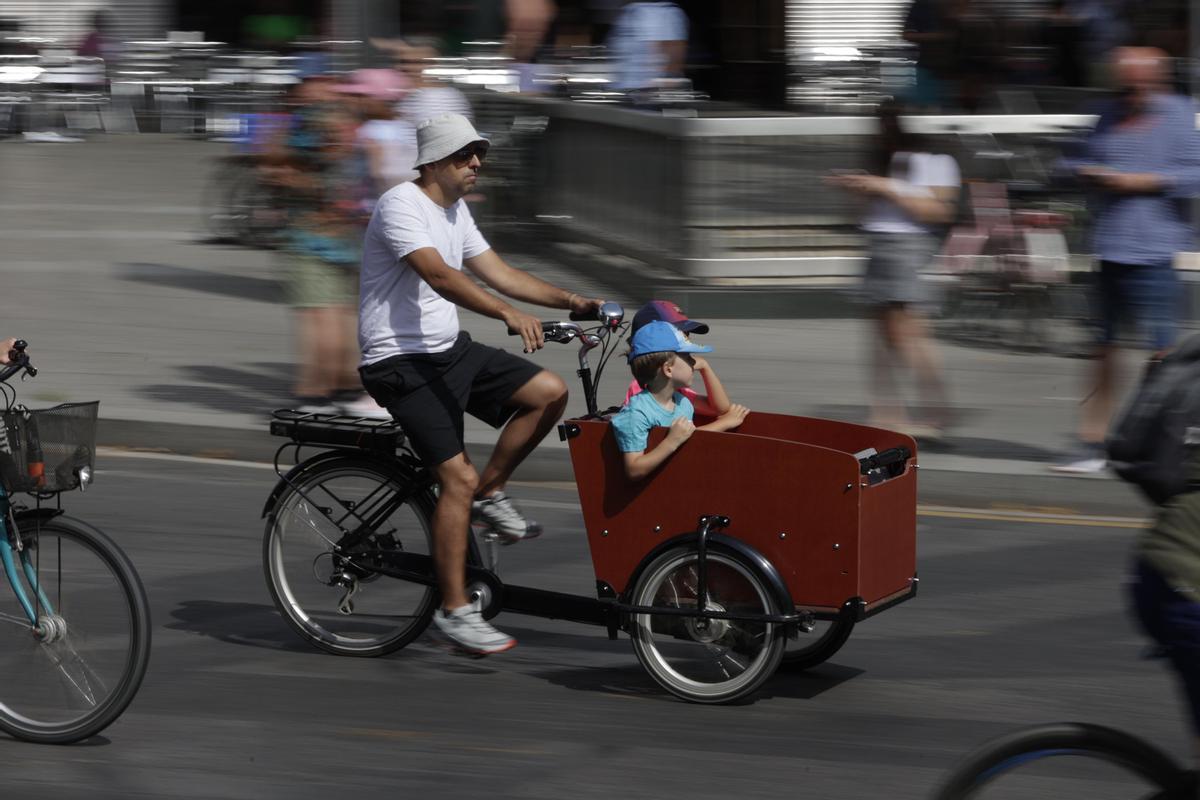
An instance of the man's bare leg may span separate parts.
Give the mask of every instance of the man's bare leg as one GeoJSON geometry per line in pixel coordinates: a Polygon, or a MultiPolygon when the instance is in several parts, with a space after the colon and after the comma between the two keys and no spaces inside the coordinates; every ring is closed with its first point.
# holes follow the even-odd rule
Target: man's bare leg
{"type": "Polygon", "coordinates": [[[453,610],[468,604],[465,588],[465,569],[472,502],[478,485],[479,477],[464,451],[434,467],[434,473],[439,485],[439,495],[432,522],[434,541],[434,559],[444,609],[453,610]]]}
{"type": "Polygon", "coordinates": [[[543,369],[513,394],[511,401],[520,408],[504,427],[491,457],[482,474],[474,496],[485,497],[504,488],[513,471],[554,427],[564,412],[568,396],[567,387],[559,376],[543,369]]]}
{"type": "Polygon", "coordinates": [[[1084,399],[1079,434],[1084,443],[1093,444],[1103,443],[1113,412],[1114,395],[1119,349],[1114,345],[1101,345],[1097,353],[1094,370],[1094,383],[1091,393],[1084,399]]]}

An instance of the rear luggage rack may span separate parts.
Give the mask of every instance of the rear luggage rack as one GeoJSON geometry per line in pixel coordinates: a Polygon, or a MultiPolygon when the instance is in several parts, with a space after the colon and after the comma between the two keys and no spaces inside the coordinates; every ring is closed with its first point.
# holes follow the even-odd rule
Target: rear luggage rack
{"type": "Polygon", "coordinates": [[[307,413],[289,409],[280,409],[273,412],[269,430],[272,435],[290,438],[298,444],[316,444],[337,447],[352,447],[393,453],[406,439],[401,425],[391,420],[372,419],[348,415],[307,413]]]}

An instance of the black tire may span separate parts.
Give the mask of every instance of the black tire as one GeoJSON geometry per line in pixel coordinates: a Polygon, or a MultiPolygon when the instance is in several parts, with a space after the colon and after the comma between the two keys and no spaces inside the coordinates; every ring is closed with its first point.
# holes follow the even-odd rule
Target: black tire
{"type": "Polygon", "coordinates": [[[20,531],[24,552],[48,603],[38,600],[26,575],[26,586],[42,626],[40,633],[33,630],[11,591],[0,593],[0,671],[3,688],[0,692],[0,730],[20,739],[40,743],[64,744],[84,740],[102,731],[122,714],[138,691],[148,665],[151,642],[150,611],[144,588],[131,562],[113,541],[89,524],[59,515],[51,519],[22,521],[20,531]]]}
{"type": "Polygon", "coordinates": [[[372,570],[372,559],[389,548],[431,555],[434,499],[428,489],[413,489],[412,476],[397,465],[348,455],[318,461],[310,468],[299,468],[289,476],[298,489],[286,487],[268,513],[263,546],[263,565],[268,589],[283,618],[296,633],[319,649],[340,655],[375,657],[399,650],[417,637],[428,627],[439,596],[434,587],[384,576],[372,570]],[[341,574],[354,588],[351,613],[340,610],[352,586],[330,582],[341,574]],[[343,544],[362,531],[365,524],[371,532],[347,548],[343,544]],[[343,521],[340,529],[321,509],[333,513],[343,521]]]}
{"type": "Polygon", "coordinates": [[[828,622],[818,621],[813,631],[806,633],[800,632],[794,643],[790,643],[782,658],[782,668],[791,671],[802,671],[822,664],[838,652],[848,639],[856,624],[854,619],[840,615],[837,619],[828,622]]]}
{"type": "MultiPolygon", "coordinates": [[[[1078,723],[1055,723],[1027,728],[988,742],[957,765],[938,790],[935,800],[963,800],[977,796],[987,785],[1001,782],[1019,772],[1021,768],[1048,758],[1080,756],[1110,763],[1141,778],[1156,790],[1155,798],[1195,798],[1191,775],[1182,771],[1170,757],[1151,745],[1124,732],[1101,726],[1078,723]],[[1193,794],[1184,794],[1190,788],[1193,794]]],[[[1062,783],[1057,782],[1053,796],[1077,796],[1063,793],[1062,783]]]]}
{"type": "MultiPolygon", "coordinates": [[[[683,616],[630,614],[629,629],[635,653],[651,677],[670,693],[688,701],[711,704],[730,703],[753,693],[778,669],[785,645],[783,625],[712,619],[706,623],[683,616]]],[[[769,614],[781,613],[778,602],[757,570],[733,552],[711,547],[707,553],[708,603],[710,608],[769,614]]],[[[631,595],[633,605],[696,608],[698,554],[694,545],[682,545],[668,550],[656,558],[641,572],[631,595]]]]}

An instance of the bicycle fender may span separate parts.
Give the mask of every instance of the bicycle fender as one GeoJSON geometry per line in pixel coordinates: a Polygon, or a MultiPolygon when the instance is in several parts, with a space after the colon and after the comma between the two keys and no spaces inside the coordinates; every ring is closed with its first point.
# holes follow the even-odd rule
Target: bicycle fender
{"type": "Polygon", "coordinates": [[[277,483],[268,497],[259,518],[266,518],[272,511],[285,490],[305,472],[332,460],[344,459],[359,463],[368,462],[378,467],[399,470],[408,469],[402,463],[390,458],[376,458],[365,452],[356,452],[350,456],[343,450],[325,450],[306,459],[288,470],[277,483]]]}
{"type": "MultiPolygon", "coordinates": [[[[729,551],[739,556],[753,569],[757,571],[778,603],[782,612],[787,613],[791,612],[795,606],[785,583],[776,567],[769,560],[753,547],[745,542],[731,536],[719,533],[710,533],[707,538],[709,549],[715,547],[729,551]]],[[[646,567],[657,557],[668,549],[679,545],[692,543],[698,540],[699,534],[694,531],[671,538],[651,550],[642,560],[632,574],[626,588],[627,593],[636,584],[646,567]]]]}

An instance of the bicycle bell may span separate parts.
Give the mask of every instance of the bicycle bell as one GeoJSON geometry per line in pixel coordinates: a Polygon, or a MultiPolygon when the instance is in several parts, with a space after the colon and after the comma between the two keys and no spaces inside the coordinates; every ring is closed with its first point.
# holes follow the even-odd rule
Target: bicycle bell
{"type": "Polygon", "coordinates": [[[600,305],[598,312],[598,318],[603,324],[605,328],[615,331],[622,322],[624,313],[622,306],[616,302],[606,301],[600,305]]]}

